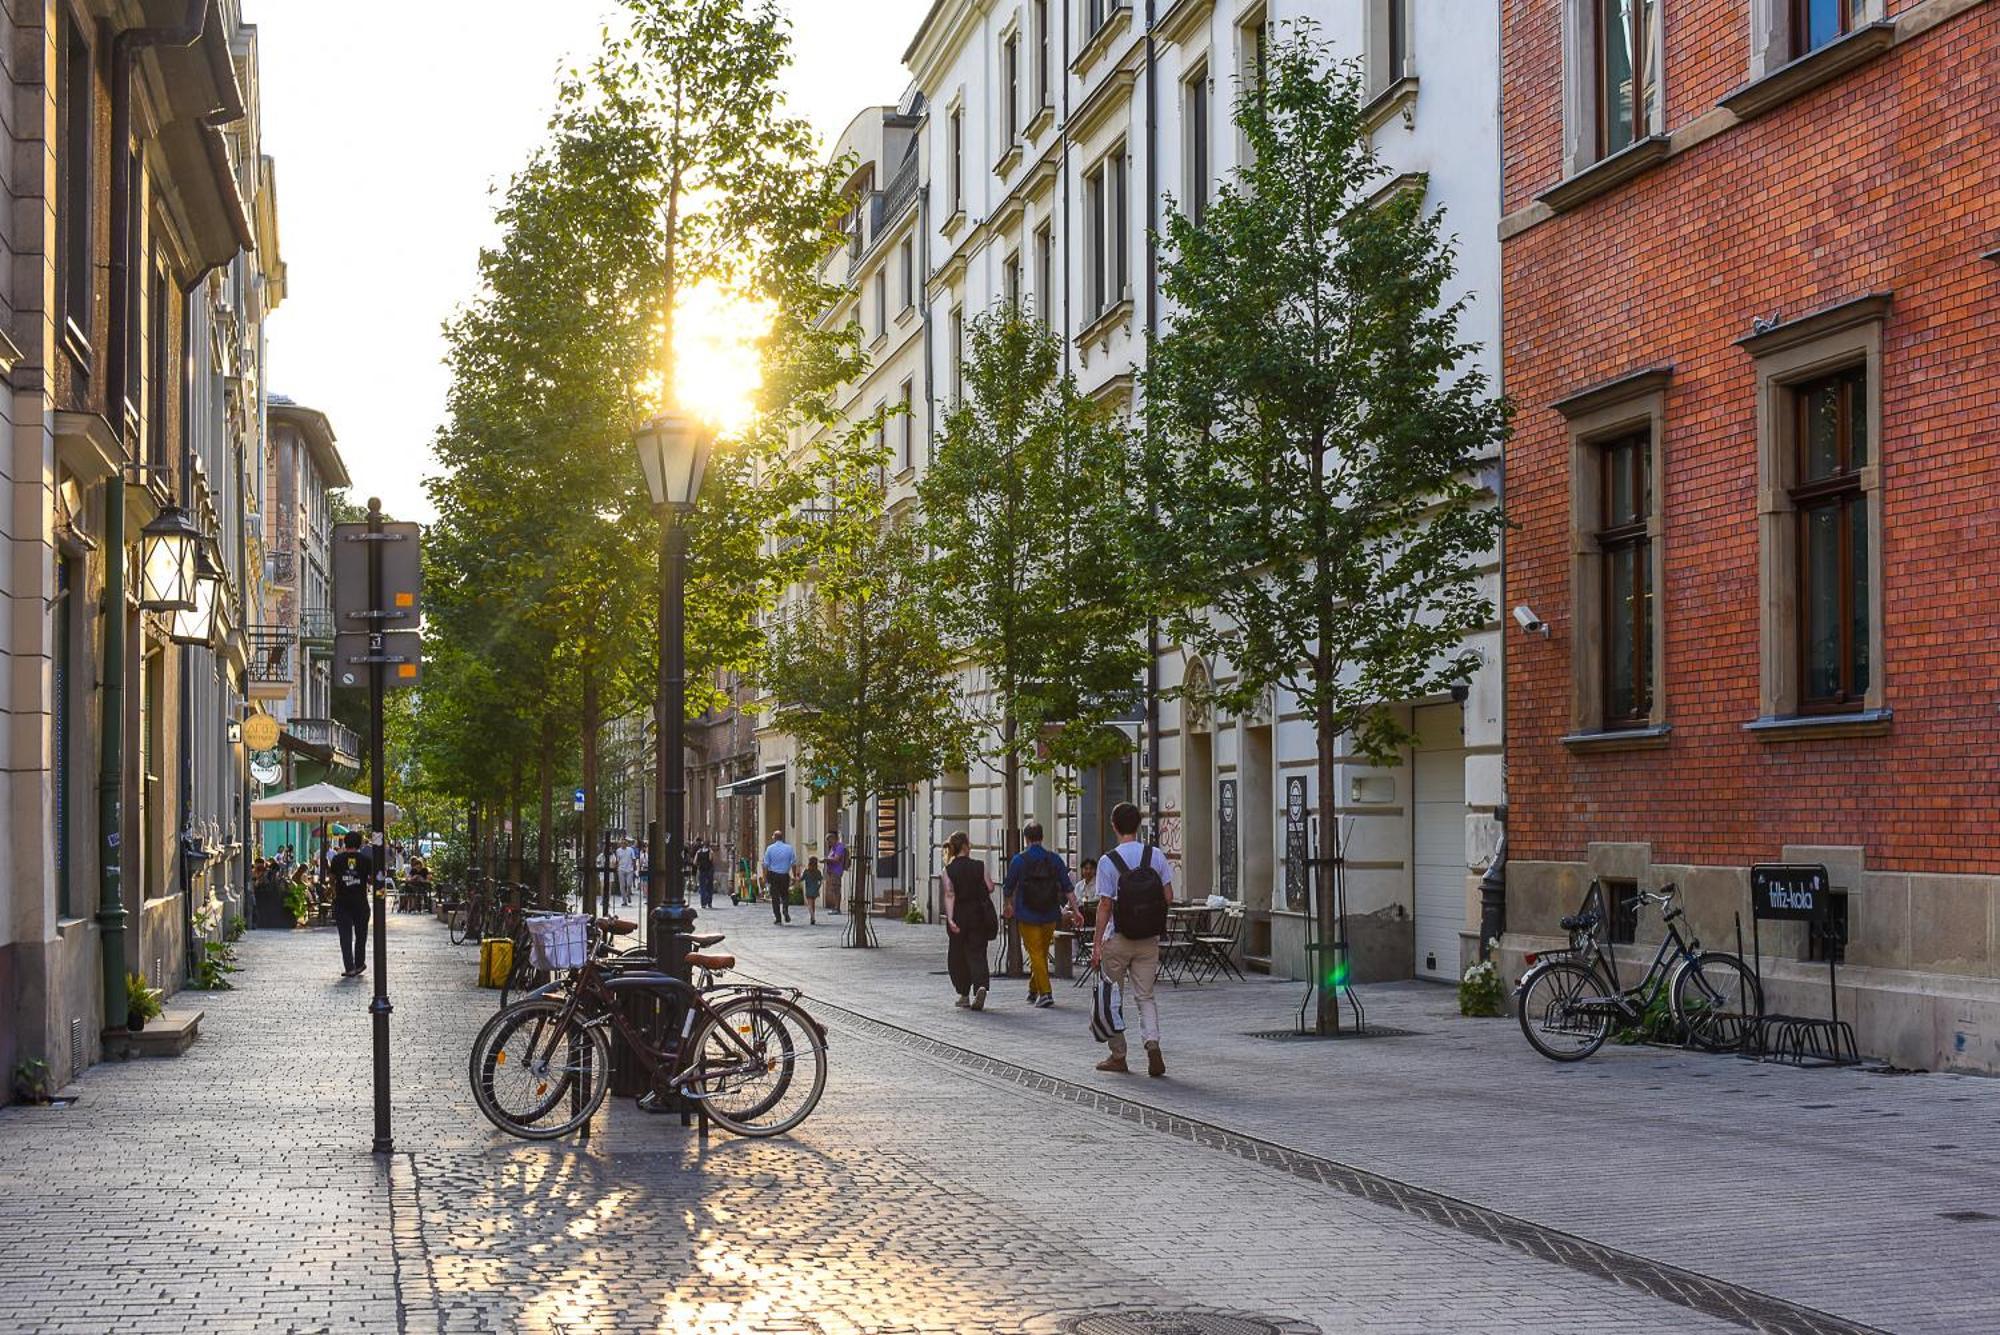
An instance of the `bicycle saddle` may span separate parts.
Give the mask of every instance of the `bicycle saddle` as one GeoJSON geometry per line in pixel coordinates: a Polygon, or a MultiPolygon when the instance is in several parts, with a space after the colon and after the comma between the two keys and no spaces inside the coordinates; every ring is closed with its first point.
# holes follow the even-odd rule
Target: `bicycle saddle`
{"type": "Polygon", "coordinates": [[[1566,916],[1561,919],[1559,925],[1564,930],[1569,931],[1586,930],[1596,925],[1600,920],[1600,915],[1592,911],[1576,915],[1566,916]]]}
{"type": "Polygon", "coordinates": [[[619,918],[601,917],[595,920],[595,925],[606,934],[614,936],[634,933],[637,929],[637,923],[619,918]]]}
{"type": "Polygon", "coordinates": [[[690,945],[698,949],[705,949],[721,942],[725,939],[725,934],[720,932],[687,936],[690,945]]]}
{"type": "Polygon", "coordinates": [[[694,967],[717,971],[732,969],[736,962],[735,956],[723,954],[705,954],[697,952],[690,952],[684,957],[686,962],[694,967]]]}

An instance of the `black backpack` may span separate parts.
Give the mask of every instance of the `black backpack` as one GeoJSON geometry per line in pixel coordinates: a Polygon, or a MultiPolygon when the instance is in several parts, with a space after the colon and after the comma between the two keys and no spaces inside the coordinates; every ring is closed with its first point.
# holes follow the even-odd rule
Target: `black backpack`
{"type": "Polygon", "coordinates": [[[1067,880],[1063,867],[1054,857],[1046,856],[1027,860],[1023,872],[1021,884],[1022,905],[1026,910],[1039,914],[1055,912],[1060,906],[1067,880]]]}
{"type": "Polygon", "coordinates": [[[1113,924],[1119,935],[1133,939],[1150,939],[1164,935],[1167,923],[1167,894],[1165,884],[1151,861],[1154,845],[1144,844],[1137,867],[1126,867],[1116,853],[1109,854],[1118,864],[1117,892],[1113,902],[1113,924]]]}

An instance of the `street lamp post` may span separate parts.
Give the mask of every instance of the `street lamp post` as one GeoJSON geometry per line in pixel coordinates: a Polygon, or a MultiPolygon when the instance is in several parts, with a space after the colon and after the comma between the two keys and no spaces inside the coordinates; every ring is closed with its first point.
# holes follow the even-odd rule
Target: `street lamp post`
{"type": "Polygon", "coordinates": [[[655,780],[658,814],[650,855],[654,882],[662,887],[659,906],[651,912],[654,957],[659,969],[685,981],[690,979],[685,943],[697,915],[687,904],[681,868],[685,826],[684,742],[686,693],[684,600],[687,551],[686,521],[694,506],[713,443],[713,434],[687,415],[669,412],[649,420],[634,435],[652,502],[661,519],[660,557],[658,702],[659,726],[655,780]]]}

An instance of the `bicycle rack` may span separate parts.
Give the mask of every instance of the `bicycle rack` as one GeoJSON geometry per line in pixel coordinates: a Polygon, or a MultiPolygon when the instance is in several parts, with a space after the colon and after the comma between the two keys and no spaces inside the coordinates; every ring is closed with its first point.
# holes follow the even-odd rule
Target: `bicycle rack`
{"type": "Polygon", "coordinates": [[[1799,1066],[1848,1066],[1862,1063],[1852,1027],[1838,1016],[1837,963],[1833,946],[1844,943],[1844,935],[1831,920],[1830,877],[1824,865],[1755,864],[1750,870],[1753,931],[1753,970],[1762,994],[1760,922],[1766,918],[1807,922],[1816,925],[1827,947],[1830,1018],[1767,1014],[1761,1016],[1742,1055],[1748,1059],[1784,1062],[1799,1066]]]}

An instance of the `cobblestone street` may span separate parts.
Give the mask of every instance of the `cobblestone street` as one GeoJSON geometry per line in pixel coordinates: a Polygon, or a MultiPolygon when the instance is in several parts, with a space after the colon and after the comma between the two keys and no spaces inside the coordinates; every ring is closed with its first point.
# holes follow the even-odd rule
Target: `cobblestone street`
{"type": "Polygon", "coordinates": [[[68,1331],[1054,1331],[1091,1312],[1190,1310],[1262,1317],[1242,1331],[1991,1330],[1993,1222],[1950,1223],[1941,1212],[1999,1211],[1994,1129],[2000,1086],[1970,1079],[1797,1072],[1621,1048],[1572,1071],[1533,1059],[1510,1024],[1457,1021],[1443,989],[1371,990],[1377,1020],[1420,1033],[1356,1044],[1261,1042],[1246,1033],[1283,1026],[1298,997],[1293,984],[1167,989],[1162,1004],[1173,1065],[1167,1081],[1094,1074],[1082,993],[1063,989],[1054,1013],[1029,1012],[1005,981],[986,1015],[951,1011],[936,930],[885,928],[885,951],[839,951],[836,926],[778,928],[751,906],[706,915],[757,974],[800,982],[832,1029],[833,1077],[821,1108],[793,1137],[766,1142],[694,1134],[612,1101],[586,1143],[526,1144],[495,1134],[469,1101],[463,1056],[495,998],[472,987],[473,957],[427,918],[392,918],[397,1153],[370,1155],[367,988],[341,979],[330,933],[251,934],[236,992],[178,998],[206,1010],[202,1040],[182,1059],[99,1066],[80,1082],[74,1107],[0,1110],[0,1329],[68,1331]]]}

